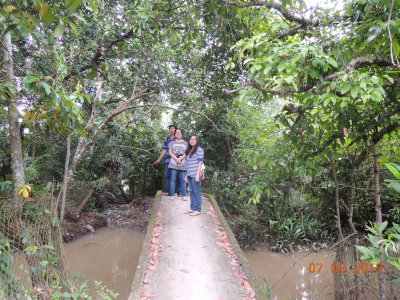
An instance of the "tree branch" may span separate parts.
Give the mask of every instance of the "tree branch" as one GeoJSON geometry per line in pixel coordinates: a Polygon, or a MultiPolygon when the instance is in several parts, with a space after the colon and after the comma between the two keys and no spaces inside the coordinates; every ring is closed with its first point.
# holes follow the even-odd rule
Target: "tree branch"
{"type": "MultiPolygon", "coordinates": [[[[198,114],[202,115],[204,117],[218,130],[218,126],[214,123],[212,119],[211,119],[204,113],[203,112],[188,108],[187,110],[195,113],[198,114]]],[[[165,108],[174,110],[180,113],[185,111],[185,109],[181,109],[175,108],[170,106],[160,105],[157,104],[157,106],[165,108]]]]}
{"type": "Polygon", "coordinates": [[[74,76],[87,70],[91,68],[96,65],[100,65],[101,59],[105,57],[106,52],[112,48],[112,47],[120,42],[136,36],[132,30],[131,30],[126,33],[115,39],[110,41],[107,45],[102,46],[98,46],[97,50],[95,54],[90,63],[87,64],[83,66],[78,70],[80,71],[74,71],[70,72],[67,76],[65,76],[64,80],[67,80],[74,76]]]}
{"type": "Polygon", "coordinates": [[[151,154],[153,154],[150,152],[154,149],[153,148],[149,149],[144,149],[136,147],[123,145],[113,145],[108,147],[106,147],[112,149],[120,147],[122,148],[126,148],[130,149],[143,151],[148,153],[151,154]]]}
{"type": "MultiPolygon", "coordinates": [[[[352,59],[346,67],[345,69],[324,77],[322,80],[325,81],[332,81],[342,75],[366,66],[372,65],[376,65],[382,67],[392,66],[391,60],[389,58],[374,56],[376,57],[357,57],[352,59]]],[[[250,86],[262,92],[267,94],[284,96],[285,95],[297,93],[303,93],[310,90],[316,86],[319,82],[301,87],[297,89],[290,89],[272,90],[263,88],[253,77],[249,82],[245,83],[240,87],[233,90],[222,89],[226,94],[232,94],[244,89],[250,86]]],[[[393,83],[385,83],[384,87],[394,86],[398,86],[400,84],[400,80],[396,79],[393,83]]]]}
{"type": "MultiPolygon", "coordinates": [[[[372,137],[372,142],[375,144],[377,144],[385,135],[390,133],[400,127],[400,123],[396,122],[395,122],[377,132],[378,133],[374,133],[372,137]]],[[[365,149],[360,153],[360,154],[357,159],[354,163],[353,167],[355,168],[359,166],[364,160],[367,156],[369,152],[365,149]]]]}
{"type": "MultiPolygon", "coordinates": [[[[238,2],[226,0],[218,0],[218,1],[227,5],[234,6],[241,8],[252,7],[256,6],[260,7],[264,7],[278,11],[283,17],[290,21],[295,22],[305,27],[308,26],[315,27],[319,26],[322,22],[322,20],[318,18],[306,18],[303,16],[296,14],[296,12],[288,10],[282,8],[282,5],[275,3],[271,1],[259,0],[255,0],[248,2],[238,2]]],[[[327,22],[332,22],[337,19],[332,19],[327,22]]]]}
{"type": "Polygon", "coordinates": [[[383,123],[388,119],[393,116],[399,113],[400,113],[400,106],[398,106],[395,110],[387,114],[381,119],[376,121],[368,128],[354,140],[348,145],[348,147],[352,146],[354,144],[367,136],[369,133],[370,132],[376,129],[383,123]]]}

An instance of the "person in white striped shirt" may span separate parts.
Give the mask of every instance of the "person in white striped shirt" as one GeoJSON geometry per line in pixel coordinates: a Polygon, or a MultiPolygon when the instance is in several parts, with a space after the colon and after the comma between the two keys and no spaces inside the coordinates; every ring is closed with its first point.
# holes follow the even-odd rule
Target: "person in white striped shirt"
{"type": "Polygon", "coordinates": [[[202,199],[201,196],[201,180],[202,168],[204,157],[204,151],[199,145],[199,137],[196,135],[191,135],[189,140],[189,144],[186,151],[187,171],[187,177],[190,190],[190,216],[198,216],[201,212],[202,199]]]}

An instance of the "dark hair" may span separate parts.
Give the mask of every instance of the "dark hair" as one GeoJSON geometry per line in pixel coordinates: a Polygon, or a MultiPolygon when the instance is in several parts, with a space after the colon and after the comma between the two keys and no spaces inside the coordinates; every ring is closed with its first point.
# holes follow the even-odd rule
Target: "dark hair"
{"type": "Polygon", "coordinates": [[[199,146],[200,141],[199,140],[199,136],[195,135],[191,135],[189,138],[188,146],[186,151],[186,155],[190,155],[191,158],[196,152],[199,146]],[[196,145],[193,147],[190,145],[190,141],[191,137],[196,137],[196,141],[197,141],[196,145]]]}
{"type": "Polygon", "coordinates": [[[176,131],[177,127],[176,125],[169,125],[168,129],[169,127],[169,129],[173,127],[173,129],[174,127],[176,131]]]}
{"type": "Polygon", "coordinates": [[[181,128],[177,128],[175,125],[175,134],[177,130],[180,130],[182,134],[182,138],[183,136],[183,130],[181,128]]]}

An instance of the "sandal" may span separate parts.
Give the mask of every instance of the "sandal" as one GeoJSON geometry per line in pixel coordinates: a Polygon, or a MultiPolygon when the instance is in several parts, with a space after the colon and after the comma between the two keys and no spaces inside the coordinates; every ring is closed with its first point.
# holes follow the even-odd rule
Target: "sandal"
{"type": "Polygon", "coordinates": [[[170,200],[172,201],[175,200],[175,196],[170,196],[169,199],[170,200]]]}
{"type": "Polygon", "coordinates": [[[200,212],[199,211],[195,211],[191,213],[190,212],[190,216],[196,216],[200,215],[200,212]]]}

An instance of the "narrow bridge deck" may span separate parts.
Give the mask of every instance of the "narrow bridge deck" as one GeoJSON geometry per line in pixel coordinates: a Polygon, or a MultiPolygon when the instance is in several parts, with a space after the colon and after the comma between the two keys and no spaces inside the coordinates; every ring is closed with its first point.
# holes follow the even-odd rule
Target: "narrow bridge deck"
{"type": "Polygon", "coordinates": [[[220,220],[214,209],[215,202],[210,201],[203,196],[202,214],[198,216],[190,216],[187,212],[189,208],[189,201],[176,200],[172,201],[166,196],[161,196],[158,212],[154,214],[156,219],[149,226],[152,232],[146,239],[143,251],[133,285],[129,300],[138,299],[173,300],[182,299],[189,300],[206,299],[215,300],[256,299],[255,292],[252,287],[251,281],[241,266],[243,262],[242,253],[230,231],[226,230],[220,220]]]}

